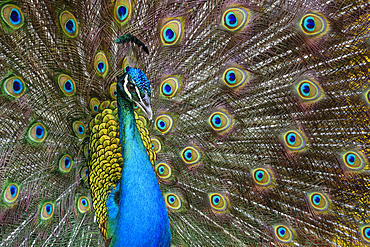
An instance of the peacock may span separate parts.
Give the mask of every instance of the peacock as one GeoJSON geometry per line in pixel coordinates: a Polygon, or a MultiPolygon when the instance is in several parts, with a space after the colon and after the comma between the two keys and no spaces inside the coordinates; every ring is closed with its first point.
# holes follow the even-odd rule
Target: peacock
{"type": "Polygon", "coordinates": [[[179,246],[370,246],[370,3],[366,0],[147,0],[4,0],[0,5],[0,246],[179,246]]]}

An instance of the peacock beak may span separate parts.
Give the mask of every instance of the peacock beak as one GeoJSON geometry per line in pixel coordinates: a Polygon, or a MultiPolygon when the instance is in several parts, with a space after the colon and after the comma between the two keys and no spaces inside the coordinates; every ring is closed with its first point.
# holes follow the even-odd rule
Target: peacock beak
{"type": "Polygon", "coordinates": [[[140,108],[142,109],[149,119],[150,120],[151,120],[153,115],[150,103],[150,98],[147,93],[146,91],[145,94],[144,98],[140,99],[140,101],[135,101],[140,108]]]}

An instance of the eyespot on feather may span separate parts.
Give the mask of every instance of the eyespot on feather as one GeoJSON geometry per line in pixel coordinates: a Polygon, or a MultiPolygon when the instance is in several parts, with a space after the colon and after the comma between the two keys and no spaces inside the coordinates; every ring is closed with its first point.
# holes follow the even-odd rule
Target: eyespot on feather
{"type": "Polygon", "coordinates": [[[328,22],[326,18],[322,15],[318,13],[310,13],[303,16],[300,21],[300,28],[303,32],[305,34],[309,36],[316,36],[325,34],[328,30],[328,22]]]}
{"type": "Polygon", "coordinates": [[[59,161],[59,170],[64,173],[66,173],[70,172],[71,169],[73,165],[73,160],[71,156],[67,154],[66,154],[62,156],[59,161]]]}
{"type": "Polygon", "coordinates": [[[177,92],[179,88],[179,80],[175,77],[170,77],[164,80],[163,81],[160,86],[161,94],[166,97],[171,98],[176,95],[177,92]]]}
{"type": "Polygon", "coordinates": [[[208,122],[212,129],[218,132],[221,132],[226,130],[230,127],[232,122],[231,117],[227,112],[215,111],[217,112],[212,113],[209,118],[208,121],[208,122]]]}
{"type": "Polygon", "coordinates": [[[35,123],[29,128],[28,133],[28,137],[31,141],[36,143],[40,143],[44,141],[47,135],[47,131],[45,126],[41,123],[35,123]]]}
{"type": "Polygon", "coordinates": [[[157,174],[160,179],[165,179],[163,180],[170,178],[172,174],[172,170],[170,166],[165,163],[161,162],[163,163],[159,163],[155,168],[157,174]]]}
{"type": "Polygon", "coordinates": [[[299,96],[304,100],[311,101],[317,99],[321,94],[321,90],[317,83],[312,80],[302,80],[302,81],[298,83],[297,88],[296,87],[299,96]]]}
{"type": "Polygon", "coordinates": [[[1,7],[1,16],[4,22],[13,29],[15,30],[20,28],[24,25],[25,19],[23,13],[19,7],[13,4],[7,4],[1,7]]]}
{"type": "Polygon", "coordinates": [[[47,202],[43,204],[40,210],[41,211],[40,214],[41,219],[44,221],[51,219],[54,213],[54,204],[50,202],[47,202]]]}
{"type": "Polygon", "coordinates": [[[163,115],[161,115],[156,118],[155,123],[156,129],[162,134],[166,134],[171,130],[173,125],[173,121],[171,117],[169,115],[165,114],[163,115]]]}
{"type": "Polygon", "coordinates": [[[89,179],[88,178],[89,170],[88,172],[88,168],[89,167],[85,166],[81,169],[80,173],[80,177],[85,180],[89,179]]]}
{"type": "Polygon", "coordinates": [[[252,175],[255,183],[260,186],[267,186],[271,184],[272,182],[272,177],[268,170],[264,168],[258,168],[252,170],[252,175]]]}
{"type": "Polygon", "coordinates": [[[89,212],[90,206],[90,201],[86,196],[83,196],[79,197],[79,198],[77,202],[77,207],[78,211],[82,214],[87,212],[88,210],[89,212]]]}
{"type": "Polygon", "coordinates": [[[161,151],[162,147],[161,142],[156,138],[152,137],[151,139],[152,145],[152,149],[157,153],[161,151]]]}
{"type": "Polygon", "coordinates": [[[360,227],[360,229],[361,235],[363,239],[366,243],[370,243],[370,225],[364,225],[360,227]]]}
{"type": "Polygon", "coordinates": [[[211,193],[209,194],[208,194],[210,206],[214,209],[218,211],[222,211],[226,210],[227,206],[228,205],[226,200],[223,195],[222,195],[218,193],[211,193]]]}
{"type": "Polygon", "coordinates": [[[122,25],[126,23],[129,19],[131,15],[132,11],[132,4],[130,0],[117,0],[114,7],[114,17],[116,21],[122,25]]]}
{"type": "Polygon", "coordinates": [[[99,111],[100,101],[96,98],[91,98],[89,104],[90,110],[92,114],[97,114],[99,111]]]}
{"type": "Polygon", "coordinates": [[[191,146],[187,146],[189,147],[184,148],[181,153],[181,156],[184,162],[189,165],[194,164],[200,161],[201,157],[201,155],[199,151],[195,148],[191,146]]]}
{"type": "Polygon", "coordinates": [[[292,241],[293,239],[293,235],[290,229],[287,227],[283,225],[278,225],[274,227],[274,229],[275,235],[278,240],[284,243],[288,243],[292,241]]]}
{"type": "Polygon", "coordinates": [[[72,127],[75,134],[79,139],[83,139],[85,137],[86,131],[86,127],[84,123],[80,121],[75,121],[74,123],[73,121],[72,127]]]}
{"type": "Polygon", "coordinates": [[[76,19],[72,13],[67,10],[64,11],[59,14],[59,20],[61,27],[63,31],[68,37],[72,38],[76,38],[78,34],[78,24],[76,19]]]}
{"type": "Polygon", "coordinates": [[[245,70],[239,68],[233,67],[232,67],[225,70],[222,77],[223,82],[229,87],[231,88],[235,88],[240,86],[244,83],[249,79],[249,73],[245,70]]]}
{"type": "Polygon", "coordinates": [[[173,19],[169,21],[162,27],[160,34],[161,40],[164,45],[174,45],[174,44],[178,43],[182,35],[183,29],[183,25],[180,20],[174,19],[173,19]]]}
{"type": "Polygon", "coordinates": [[[9,96],[13,98],[17,98],[21,97],[24,93],[26,88],[25,85],[25,84],[22,78],[18,76],[13,76],[3,81],[3,89],[5,93],[9,96]]]}
{"type": "Polygon", "coordinates": [[[108,71],[108,61],[104,52],[100,51],[95,55],[94,62],[94,67],[98,74],[99,75],[103,77],[104,77],[107,75],[108,71]]]}
{"type": "Polygon", "coordinates": [[[342,157],[343,161],[346,167],[350,169],[350,170],[354,170],[356,171],[360,170],[364,168],[365,162],[361,155],[356,152],[352,151],[349,151],[342,155],[342,157]]]}
{"type": "Polygon", "coordinates": [[[369,90],[365,92],[365,95],[366,101],[370,106],[370,90],[369,90]]]}
{"type": "Polygon", "coordinates": [[[167,207],[169,207],[171,209],[176,210],[180,209],[182,205],[181,200],[176,194],[172,193],[169,193],[165,195],[165,200],[167,207]]]}
{"type": "Polygon", "coordinates": [[[110,94],[111,98],[115,100],[117,96],[117,83],[112,83],[110,86],[110,94]]]}
{"type": "Polygon", "coordinates": [[[18,185],[14,183],[10,183],[6,188],[3,193],[3,199],[5,203],[10,204],[14,203],[17,199],[19,195],[19,187],[18,185]]]}
{"type": "Polygon", "coordinates": [[[76,91],[76,85],[73,79],[69,76],[65,74],[59,74],[57,78],[58,85],[62,93],[66,96],[71,96],[75,95],[76,91]]]}
{"type": "Polygon", "coordinates": [[[236,31],[240,29],[246,25],[249,21],[251,13],[250,13],[249,9],[248,9],[241,7],[233,7],[228,9],[223,13],[222,17],[222,21],[221,23],[223,27],[230,31],[236,31]]]}
{"type": "Polygon", "coordinates": [[[293,130],[286,132],[284,135],[284,140],[285,144],[289,149],[294,150],[299,150],[304,148],[306,143],[305,140],[305,139],[299,132],[293,130]]]}
{"type": "Polygon", "coordinates": [[[312,192],[314,193],[310,193],[308,196],[310,204],[310,206],[314,209],[319,211],[323,211],[329,208],[329,202],[325,195],[321,193],[317,192],[312,192]]]}

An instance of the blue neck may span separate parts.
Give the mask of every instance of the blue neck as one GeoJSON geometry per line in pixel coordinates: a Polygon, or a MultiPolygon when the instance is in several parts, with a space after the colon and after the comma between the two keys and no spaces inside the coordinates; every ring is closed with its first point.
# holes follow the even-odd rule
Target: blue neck
{"type": "Polygon", "coordinates": [[[132,104],[117,96],[120,136],[120,141],[122,149],[123,167],[120,183],[112,191],[107,201],[108,215],[108,233],[112,238],[110,246],[161,246],[166,247],[170,246],[171,238],[169,219],[163,197],[158,184],[157,179],[136,125],[132,104]],[[119,206],[113,198],[119,192],[119,206]]]}

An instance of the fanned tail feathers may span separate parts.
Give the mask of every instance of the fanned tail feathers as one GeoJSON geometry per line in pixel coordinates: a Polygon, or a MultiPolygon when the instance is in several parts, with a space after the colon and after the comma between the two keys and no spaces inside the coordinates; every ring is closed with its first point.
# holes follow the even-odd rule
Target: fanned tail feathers
{"type": "MultiPolygon", "coordinates": [[[[174,246],[365,246],[370,243],[369,161],[370,149],[369,139],[370,110],[369,66],[370,4],[366,1],[207,1],[92,0],[80,1],[13,1],[1,3],[0,52],[1,95],[0,100],[0,246],[104,246],[107,214],[106,199],[112,184],[120,179],[102,171],[113,158],[107,153],[120,152],[120,147],[103,145],[101,156],[92,156],[93,134],[102,133],[119,138],[116,127],[105,126],[108,120],[96,116],[115,115],[116,77],[121,75],[131,60],[145,73],[152,86],[151,101],[154,118],[150,121],[139,108],[135,109],[139,129],[155,170],[168,210],[171,226],[171,241],[174,246]],[[130,43],[116,44],[115,39],[128,34],[130,43]],[[94,157],[99,161],[97,170],[91,175],[94,157]]],[[[113,167],[120,172],[122,167],[113,167]]]]}

